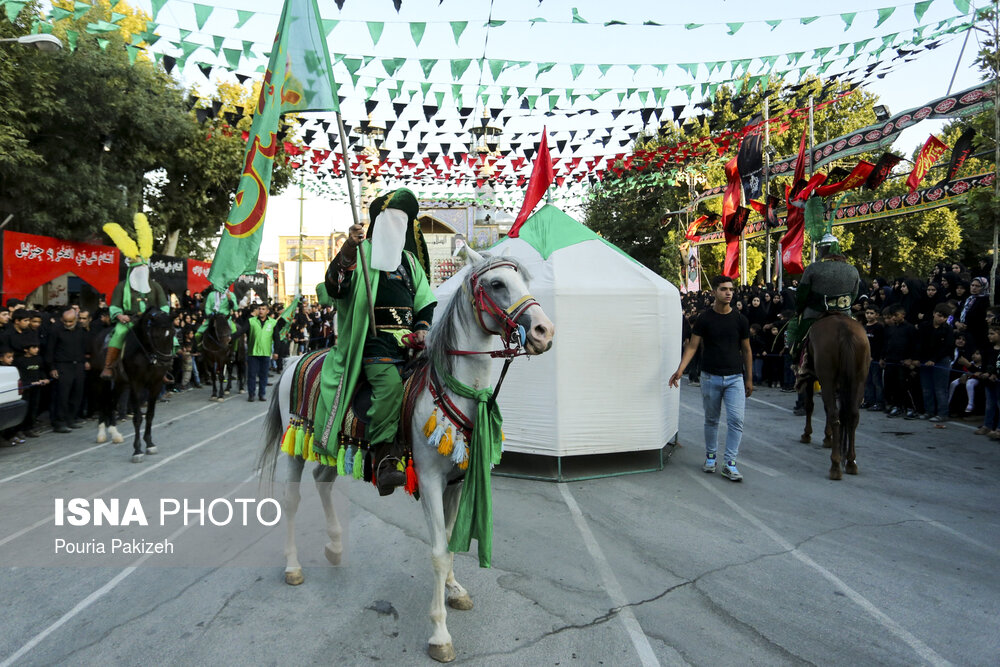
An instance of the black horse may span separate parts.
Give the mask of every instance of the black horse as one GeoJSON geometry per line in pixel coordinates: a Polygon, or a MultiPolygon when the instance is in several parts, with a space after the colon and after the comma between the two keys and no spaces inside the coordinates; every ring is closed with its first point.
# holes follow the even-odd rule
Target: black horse
{"type": "Polygon", "coordinates": [[[211,378],[212,386],[212,393],[209,400],[222,402],[224,393],[229,393],[230,387],[226,386],[226,368],[231,352],[232,335],[228,317],[221,313],[214,313],[208,319],[208,326],[201,339],[201,350],[205,369],[211,378]]]}
{"type": "MultiPolygon", "coordinates": [[[[152,440],[151,431],[156,405],[166,374],[172,366],[175,331],[170,315],[158,309],[149,309],[142,314],[125,337],[120,362],[115,366],[113,380],[101,382],[100,419],[98,442],[103,442],[105,424],[115,443],[123,441],[115,426],[116,420],[115,412],[122,394],[127,388],[129,410],[132,414],[135,434],[132,462],[137,463],[143,460],[140,438],[140,429],[144,415],[139,408],[140,394],[146,395],[145,431],[142,437],[146,444],[145,454],[157,454],[157,449],[152,440]]],[[[100,358],[104,358],[106,344],[100,358]]]]}

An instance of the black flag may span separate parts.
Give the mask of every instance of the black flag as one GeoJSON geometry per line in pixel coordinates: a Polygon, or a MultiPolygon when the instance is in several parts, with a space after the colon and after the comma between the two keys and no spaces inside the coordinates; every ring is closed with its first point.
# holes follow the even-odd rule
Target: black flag
{"type": "Polygon", "coordinates": [[[761,193],[763,187],[762,154],[762,143],[763,139],[760,134],[754,133],[744,137],[741,143],[737,157],[737,166],[746,200],[756,199],[761,193]]]}
{"type": "Polygon", "coordinates": [[[895,166],[903,159],[889,152],[882,155],[874,168],[865,183],[865,187],[871,190],[875,190],[882,185],[895,166]]]}
{"type": "Polygon", "coordinates": [[[976,131],[972,128],[967,128],[956,142],[952,150],[951,158],[946,177],[937,184],[940,186],[952,180],[958,171],[965,163],[972,151],[973,145],[972,145],[976,131]]]}

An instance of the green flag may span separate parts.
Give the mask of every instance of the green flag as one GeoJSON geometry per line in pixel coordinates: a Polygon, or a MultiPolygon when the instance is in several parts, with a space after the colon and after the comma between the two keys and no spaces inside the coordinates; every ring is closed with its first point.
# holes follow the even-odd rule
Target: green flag
{"type": "Polygon", "coordinates": [[[244,166],[234,204],[231,209],[209,273],[209,280],[218,290],[225,290],[239,275],[256,271],[274,159],[278,148],[277,134],[281,115],[290,112],[315,111],[339,111],[337,92],[316,0],[285,0],[248,141],[244,166]]]}

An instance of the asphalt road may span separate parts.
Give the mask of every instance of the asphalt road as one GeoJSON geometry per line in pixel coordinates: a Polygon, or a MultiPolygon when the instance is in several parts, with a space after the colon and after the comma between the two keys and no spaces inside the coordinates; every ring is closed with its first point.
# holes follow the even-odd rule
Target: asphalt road
{"type": "MultiPolygon", "coordinates": [[[[456,576],[474,597],[475,610],[447,615],[459,662],[478,665],[791,664],[996,664],[1000,638],[996,614],[1000,591],[1000,522],[997,515],[999,444],[971,434],[975,425],[907,422],[864,413],[857,441],[860,476],[828,481],[828,450],[797,442],[803,421],[789,413],[794,396],[760,389],[748,405],[739,484],[702,472],[702,421],[698,389],[682,386],[680,445],[661,472],[561,484],[494,476],[494,568],[479,569],[473,554],[456,557],[456,576]]],[[[20,448],[0,450],[0,665],[99,664],[434,664],[426,655],[431,569],[421,508],[402,493],[381,500],[368,484],[339,480],[350,525],[345,566],[326,566],[317,495],[304,483],[299,548],[307,581],[297,588],[284,584],[281,527],[245,550],[250,563],[226,555],[202,566],[177,567],[136,557],[104,567],[46,565],[49,553],[30,557],[39,536],[52,529],[53,497],[134,485],[149,496],[198,484],[223,497],[252,478],[265,407],[238,397],[213,405],[204,390],[181,394],[159,409],[155,438],[161,454],[131,465],[129,445],[95,445],[95,427],[64,435],[49,434],[20,448]]],[[[227,541],[215,537],[221,554],[227,541]]]]}

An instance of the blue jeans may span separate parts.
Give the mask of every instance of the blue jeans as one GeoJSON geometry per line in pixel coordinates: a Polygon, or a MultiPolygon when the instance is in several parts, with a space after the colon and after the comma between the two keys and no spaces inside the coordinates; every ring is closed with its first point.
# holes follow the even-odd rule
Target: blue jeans
{"type": "Polygon", "coordinates": [[[864,401],[868,404],[876,404],[884,406],[885,404],[883,381],[883,371],[878,361],[872,359],[866,380],[864,394],[864,401]]]}
{"type": "Polygon", "coordinates": [[[266,356],[247,356],[248,370],[248,376],[247,380],[249,396],[253,396],[256,392],[259,381],[259,397],[264,399],[268,380],[268,369],[270,357],[266,356]]]}
{"type": "Polygon", "coordinates": [[[707,456],[715,455],[718,447],[718,435],[719,421],[723,402],[725,403],[727,428],[725,450],[725,461],[736,461],[742,436],[746,397],[743,374],[721,376],[702,372],[700,385],[705,415],[704,436],[707,456]]]}
{"type": "Polygon", "coordinates": [[[947,419],[949,405],[948,392],[951,364],[949,358],[938,360],[932,367],[921,365],[919,369],[921,385],[923,396],[925,413],[947,419]]]}
{"type": "Polygon", "coordinates": [[[991,430],[997,430],[998,426],[998,418],[1000,418],[1000,410],[998,410],[998,401],[999,395],[997,384],[988,380],[984,380],[983,384],[985,391],[985,413],[983,425],[991,430]]]}

